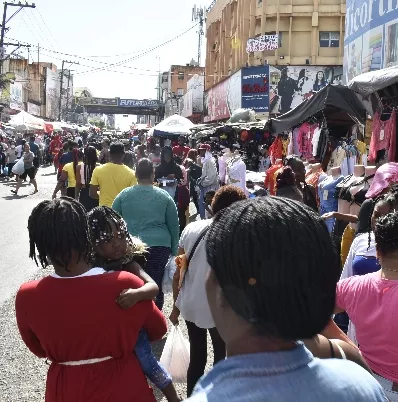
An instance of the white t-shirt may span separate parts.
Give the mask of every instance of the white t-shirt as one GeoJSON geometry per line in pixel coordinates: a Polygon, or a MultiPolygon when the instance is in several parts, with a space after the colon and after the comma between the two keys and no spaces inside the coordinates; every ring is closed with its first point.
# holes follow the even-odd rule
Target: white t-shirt
{"type": "MultiPolygon", "coordinates": [[[[182,316],[185,320],[193,323],[200,328],[214,328],[215,324],[211,314],[207,298],[205,286],[205,282],[210,270],[210,267],[207,262],[206,254],[205,239],[203,238],[198,245],[192,258],[182,287],[176,302],[176,306],[180,311],[182,316]]],[[[179,246],[183,249],[188,257],[198,237],[212,222],[212,220],[201,220],[189,224],[184,230],[181,236],[179,246]]]]}
{"type": "Polygon", "coordinates": [[[23,146],[21,145],[17,145],[15,149],[17,153],[17,157],[18,159],[21,158],[23,151],[23,146]]]}

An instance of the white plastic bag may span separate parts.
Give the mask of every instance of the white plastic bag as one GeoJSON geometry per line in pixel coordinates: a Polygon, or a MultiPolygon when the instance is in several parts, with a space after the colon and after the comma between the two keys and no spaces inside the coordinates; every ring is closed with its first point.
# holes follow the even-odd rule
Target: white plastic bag
{"type": "Polygon", "coordinates": [[[177,267],[175,261],[175,257],[171,255],[166,265],[162,281],[162,289],[163,293],[167,294],[173,292],[172,286],[174,274],[175,274],[177,267]]]}
{"type": "Polygon", "coordinates": [[[24,165],[24,159],[22,156],[15,164],[12,169],[12,172],[17,175],[21,175],[23,174],[25,170],[24,165]]]}
{"type": "Polygon", "coordinates": [[[189,341],[185,339],[179,327],[180,326],[173,326],[168,336],[160,359],[161,364],[171,376],[174,383],[186,383],[187,379],[187,374],[190,358],[190,348],[189,341]]]}

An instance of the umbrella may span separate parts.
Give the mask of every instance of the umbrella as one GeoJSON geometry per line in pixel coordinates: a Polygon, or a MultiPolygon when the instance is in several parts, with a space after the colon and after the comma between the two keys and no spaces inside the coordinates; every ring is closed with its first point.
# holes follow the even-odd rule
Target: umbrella
{"type": "Polygon", "coordinates": [[[20,111],[19,113],[11,117],[9,124],[15,127],[18,131],[33,130],[40,130],[45,129],[45,124],[44,120],[36,117],[24,111],[20,111]]]}
{"type": "Polygon", "coordinates": [[[169,117],[164,120],[157,125],[152,129],[150,130],[148,134],[157,136],[186,135],[191,134],[190,129],[195,126],[192,122],[184,117],[175,114],[175,115],[169,117]]]}

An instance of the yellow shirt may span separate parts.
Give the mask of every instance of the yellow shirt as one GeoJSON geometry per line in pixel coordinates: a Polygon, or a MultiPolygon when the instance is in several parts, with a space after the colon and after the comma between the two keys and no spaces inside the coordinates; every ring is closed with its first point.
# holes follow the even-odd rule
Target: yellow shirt
{"type": "Polygon", "coordinates": [[[99,166],[94,169],[90,184],[92,185],[99,186],[100,191],[99,196],[99,206],[104,206],[112,207],[113,201],[120,192],[126,188],[137,184],[137,182],[134,171],[124,165],[115,164],[110,162],[103,165],[99,166]]]}
{"type": "Polygon", "coordinates": [[[67,163],[63,168],[63,172],[66,172],[68,177],[67,180],[67,186],[68,188],[77,186],[76,185],[76,178],[73,166],[73,162],[69,163],[67,163]]]}

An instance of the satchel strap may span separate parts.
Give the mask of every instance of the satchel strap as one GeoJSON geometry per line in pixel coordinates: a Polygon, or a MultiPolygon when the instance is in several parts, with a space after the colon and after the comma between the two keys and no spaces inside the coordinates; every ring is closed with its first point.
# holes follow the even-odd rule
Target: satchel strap
{"type": "Polygon", "coordinates": [[[192,249],[188,258],[187,267],[188,269],[191,260],[199,244],[206,234],[208,232],[210,225],[203,230],[197,239],[192,249]]]}

